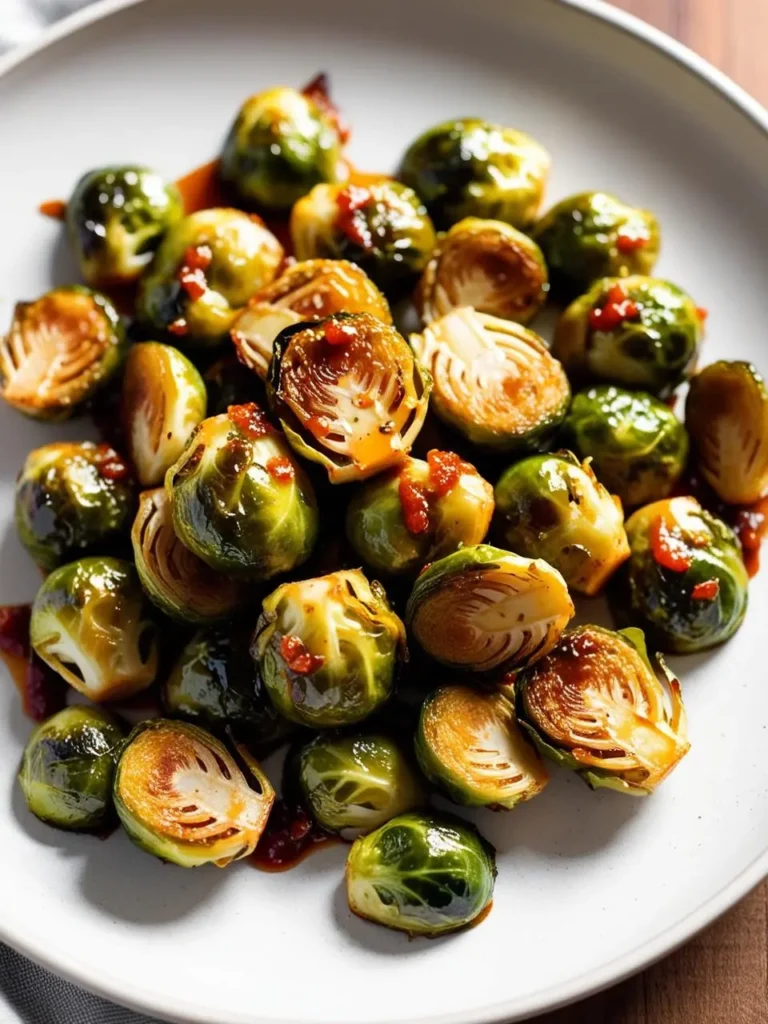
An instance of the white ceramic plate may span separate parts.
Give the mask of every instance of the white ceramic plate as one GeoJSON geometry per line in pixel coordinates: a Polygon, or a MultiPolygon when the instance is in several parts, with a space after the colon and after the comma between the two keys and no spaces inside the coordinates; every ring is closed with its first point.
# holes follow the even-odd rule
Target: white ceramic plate
{"type": "MultiPolygon", "coordinates": [[[[494,911],[482,926],[446,940],[412,942],[351,917],[342,890],[343,849],[329,848],[284,875],[264,875],[247,866],[185,871],[153,861],[118,834],[106,842],[55,833],[28,815],[13,780],[20,750],[30,730],[10,682],[0,692],[0,937],[67,978],[123,1003],[171,1018],[222,1024],[476,1023],[516,1020],[607,985],[668,951],[737,900],[768,871],[768,697],[764,650],[768,570],[752,586],[748,619],[735,641],[706,657],[679,661],[689,709],[692,752],[655,797],[645,802],[589,791],[576,779],[560,773],[544,796],[509,815],[478,814],[480,825],[500,851],[494,911]]],[[[60,26],[23,59],[8,58],[0,81],[2,260],[0,323],[7,323],[13,302],[75,277],[59,226],[35,214],[40,200],[66,194],[82,170],[105,162],[146,161],[172,177],[215,155],[233,112],[246,94],[276,82],[301,83],[321,68],[332,72],[334,92],[354,126],[352,157],[365,168],[389,169],[413,135],[449,115],[477,114],[532,131],[554,155],[551,200],[580,189],[606,188],[658,212],[665,234],[660,272],[685,286],[711,311],[705,359],[739,355],[768,368],[765,269],[768,145],[764,111],[724,78],[678,45],[605,6],[550,0],[391,0],[374,8],[355,0],[150,0],[110,0],[60,26]]],[[[13,480],[27,450],[57,435],[4,409],[0,410],[0,602],[30,599],[39,579],[15,539],[10,514],[13,480]]],[[[71,438],[84,428],[75,422],[64,429],[71,438]]]]}

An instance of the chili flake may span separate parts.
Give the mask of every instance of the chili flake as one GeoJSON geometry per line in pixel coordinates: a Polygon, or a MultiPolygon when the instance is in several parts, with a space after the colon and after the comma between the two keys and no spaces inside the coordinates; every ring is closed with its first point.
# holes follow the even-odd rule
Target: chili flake
{"type": "Polygon", "coordinates": [[[269,459],[266,464],[267,471],[272,478],[281,483],[288,482],[294,479],[295,475],[295,471],[292,462],[285,456],[277,456],[269,459]]]}
{"type": "Polygon", "coordinates": [[[649,244],[650,240],[648,236],[644,234],[640,234],[620,233],[617,237],[616,244],[618,251],[624,254],[630,254],[645,247],[649,244]]]}
{"type": "Polygon", "coordinates": [[[596,306],[589,312],[589,323],[592,330],[611,331],[618,327],[623,321],[639,319],[640,310],[637,304],[627,296],[626,292],[621,284],[615,284],[609,289],[602,306],[596,306]]]}
{"type": "Polygon", "coordinates": [[[356,336],[356,331],[352,324],[337,320],[330,320],[325,327],[325,339],[327,343],[333,346],[345,345],[354,340],[356,336]]]}
{"type": "Polygon", "coordinates": [[[719,583],[717,579],[712,579],[698,583],[693,587],[691,595],[694,600],[705,600],[710,601],[715,599],[719,593],[719,583]]]}
{"type": "Polygon", "coordinates": [[[297,674],[304,675],[317,671],[323,666],[325,659],[321,656],[312,654],[298,636],[288,635],[282,637],[280,643],[280,652],[289,669],[297,674]]]}
{"type": "Polygon", "coordinates": [[[240,432],[250,439],[257,439],[263,437],[272,432],[273,428],[263,410],[255,403],[248,403],[243,405],[229,406],[227,412],[230,419],[240,432]]]}
{"type": "Polygon", "coordinates": [[[686,572],[692,564],[692,555],[677,527],[670,528],[664,517],[660,515],[652,522],[650,530],[650,537],[651,551],[654,559],[660,566],[674,572],[686,572]]]}
{"type": "Polygon", "coordinates": [[[429,500],[425,488],[417,483],[411,478],[406,470],[400,477],[398,491],[405,526],[409,533],[417,536],[428,531],[430,526],[429,509],[429,500]]]}

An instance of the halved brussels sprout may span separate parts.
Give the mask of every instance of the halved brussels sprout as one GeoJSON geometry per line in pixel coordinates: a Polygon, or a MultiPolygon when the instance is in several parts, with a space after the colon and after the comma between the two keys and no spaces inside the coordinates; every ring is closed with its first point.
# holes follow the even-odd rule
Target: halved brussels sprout
{"type": "Polygon", "coordinates": [[[376,571],[388,574],[413,573],[425,564],[463,547],[478,544],[484,539],[490,524],[494,507],[492,486],[473,467],[453,453],[432,450],[427,454],[427,461],[407,457],[402,464],[366,483],[348,504],[345,533],[358,555],[376,571]]]}
{"type": "Polygon", "coordinates": [[[495,852],[474,827],[450,816],[427,813],[408,813],[393,819],[375,831],[356,840],[350,849],[346,867],[346,885],[350,909],[361,918],[415,935],[439,935],[465,926],[479,916],[491,903],[496,873],[495,852]]]}
{"type": "Polygon", "coordinates": [[[277,710],[288,719],[314,728],[328,728],[356,723],[367,717],[391,696],[400,659],[406,654],[404,625],[390,607],[382,587],[376,582],[370,583],[360,570],[350,570],[281,585],[264,600],[252,647],[269,694],[277,710]]]}
{"type": "Polygon", "coordinates": [[[541,145],[525,133],[474,118],[447,121],[428,130],[415,140],[404,155],[398,176],[419,195],[438,228],[445,229],[467,216],[497,219],[525,229],[534,221],[542,199],[550,168],[550,157],[541,145]]]}
{"type": "Polygon", "coordinates": [[[639,276],[620,278],[607,278],[597,282],[587,293],[574,301],[564,312],[555,331],[553,352],[561,360],[572,379],[593,378],[647,391],[659,397],[665,397],[690,376],[695,365],[703,332],[701,315],[690,296],[676,286],[663,280],[639,276]]]}
{"type": "Polygon", "coordinates": [[[568,409],[570,389],[563,367],[550,354],[542,339],[533,332],[515,323],[464,307],[453,310],[410,339],[417,357],[433,377],[431,405],[437,416],[462,433],[471,443],[494,450],[524,454],[544,448],[557,430],[568,409]]]}
{"type": "Polygon", "coordinates": [[[688,434],[672,409],[663,402],[644,392],[633,392],[609,385],[600,385],[580,392],[575,395],[569,412],[563,424],[563,440],[583,458],[589,459],[598,478],[608,489],[617,494],[625,505],[634,506],[665,498],[670,494],[685,469],[689,447],[688,434]]]}
{"type": "Polygon", "coordinates": [[[504,222],[468,217],[455,224],[439,241],[421,279],[415,301],[426,325],[457,308],[471,306],[479,312],[525,324],[536,314],[543,304],[549,289],[547,268],[541,250],[531,238],[504,222]]]}
{"type": "Polygon", "coordinates": [[[768,391],[764,379],[752,363],[722,360],[706,367],[692,379],[685,409],[686,422],[694,447],[697,466],[702,476],[724,502],[736,504],[753,504],[768,491],[768,391]]]}
{"type": "Polygon", "coordinates": [[[123,165],[96,169],[88,172],[79,180],[67,204],[66,220],[69,237],[84,279],[95,288],[130,282],[138,278],[151,259],[165,232],[183,216],[182,198],[175,185],[167,182],[153,170],[143,166],[123,165]]]}
{"type": "Polygon", "coordinates": [[[402,460],[412,446],[426,416],[431,383],[398,330],[367,313],[349,314],[341,313],[310,324],[300,324],[285,329],[276,338],[268,386],[269,399],[293,448],[301,455],[324,466],[333,484],[365,479],[402,460]]]}
{"type": "Polygon", "coordinates": [[[212,863],[222,867],[252,854],[266,824],[275,794],[268,780],[245,747],[237,745],[237,757],[217,738],[197,726],[183,722],[154,719],[138,725],[130,735],[118,763],[114,784],[115,806],[122,824],[131,839],[147,852],[184,868],[212,863]]]}
{"type": "Polygon", "coordinates": [[[136,571],[130,563],[115,558],[89,557],[65,565],[53,571],[44,581],[33,603],[30,627],[30,642],[37,655],[75,689],[96,702],[132,695],[148,687],[155,679],[158,667],[158,629],[149,612],[136,571]]]}
{"type": "Polygon", "coordinates": [[[112,813],[112,788],[115,766],[123,741],[123,731],[116,719],[101,708],[76,705],[63,709],[37,727],[26,744],[18,776],[18,780],[30,811],[42,821],[62,829],[87,830],[103,826],[112,813]]]}
{"type": "Polygon", "coordinates": [[[207,395],[205,385],[198,371],[184,355],[173,347],[155,342],[132,345],[125,363],[122,388],[122,417],[128,451],[140,484],[145,488],[161,484],[168,468],[181,454],[193,430],[206,414],[207,395]]]}
{"type": "Polygon", "coordinates": [[[415,748],[420,767],[430,780],[443,788],[455,802],[465,805],[486,806],[496,810],[510,809],[521,802],[531,799],[543,790],[549,780],[548,772],[535,751],[523,737],[517,725],[513,703],[504,694],[483,692],[461,685],[446,685],[428,695],[422,707],[415,742],[415,748]]]}
{"type": "Polygon", "coordinates": [[[263,379],[267,377],[272,358],[274,340],[283,328],[308,320],[317,320],[338,312],[367,312],[388,324],[392,323],[391,313],[386,299],[362,269],[345,260],[310,259],[288,266],[275,281],[255,294],[234,324],[231,335],[241,360],[263,379]]]}
{"type": "Polygon", "coordinates": [[[416,580],[407,604],[406,623],[423,650],[438,662],[454,669],[479,672],[502,672],[520,668],[544,656],[558,641],[574,610],[565,582],[559,572],[544,561],[525,558],[489,545],[478,545],[460,550],[433,563],[416,580]]]}
{"type": "Polygon", "coordinates": [[[119,367],[125,348],[125,334],[119,315],[111,302],[100,294],[78,285],[53,289],[35,301],[17,303],[9,333],[0,339],[0,396],[16,409],[34,418],[44,420],[63,420],[72,415],[119,367]]]}
{"type": "Polygon", "coordinates": [[[229,407],[256,402],[263,403],[265,395],[263,387],[251,370],[242,364],[236,355],[232,353],[219,359],[207,368],[203,376],[207,393],[207,415],[211,417],[225,413],[229,407]]]}
{"type": "Polygon", "coordinates": [[[167,471],[166,486],[171,502],[174,530],[183,544],[215,570],[262,579],[293,569],[305,561],[313,548],[318,528],[318,512],[313,488],[280,432],[273,428],[262,411],[254,403],[230,407],[228,413],[205,419],[195,430],[179,460],[167,471]]]}
{"type": "Polygon", "coordinates": [[[634,513],[625,524],[632,554],[622,575],[622,611],[629,621],[640,621],[649,633],[655,647],[675,653],[690,653],[710,648],[730,638],[741,625],[746,611],[748,578],[738,540],[730,527],[704,510],[693,497],[678,497],[646,506],[634,513]]]}
{"type": "Polygon", "coordinates": [[[30,451],[17,480],[15,494],[15,521],[19,539],[36,563],[44,570],[50,570],[98,548],[107,549],[115,545],[129,530],[136,503],[135,485],[129,468],[112,448],[105,444],[57,442],[30,451]]]}
{"type": "Polygon", "coordinates": [[[679,684],[660,656],[658,660],[668,685],[662,685],[649,660],[642,630],[632,628],[615,632],[591,624],[571,630],[549,654],[516,678],[519,721],[541,752],[555,762],[577,772],[592,788],[605,787],[638,797],[652,793],[688,751],[687,722],[679,684]]]}

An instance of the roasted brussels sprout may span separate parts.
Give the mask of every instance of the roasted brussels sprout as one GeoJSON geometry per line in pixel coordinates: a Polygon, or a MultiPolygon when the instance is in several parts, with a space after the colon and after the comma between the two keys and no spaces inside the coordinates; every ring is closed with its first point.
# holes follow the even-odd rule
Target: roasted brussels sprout
{"type": "Polygon", "coordinates": [[[517,324],[463,307],[452,311],[433,323],[422,332],[411,336],[411,344],[417,357],[433,377],[431,407],[438,417],[462,433],[471,443],[490,449],[520,454],[543,450],[554,435],[567,412],[570,396],[568,380],[560,363],[550,355],[542,339],[531,331],[517,324]]]}
{"type": "Polygon", "coordinates": [[[620,610],[629,622],[641,621],[655,647],[674,653],[690,653],[707,649],[729,639],[741,625],[746,611],[748,576],[742,560],[739,542],[730,527],[701,508],[692,497],[678,497],[646,506],[634,513],[625,524],[632,554],[623,571],[620,610]]]}
{"type": "Polygon", "coordinates": [[[225,413],[230,406],[247,404],[253,402],[265,402],[265,393],[263,387],[251,370],[242,364],[236,355],[232,353],[217,360],[206,370],[203,376],[207,393],[207,416],[215,416],[225,413]]]}
{"type": "Polygon", "coordinates": [[[768,491],[768,391],[764,380],[752,363],[722,360],[708,366],[692,379],[685,409],[686,424],[692,439],[697,466],[701,475],[723,501],[735,504],[753,504],[768,491]]]}
{"type": "Polygon", "coordinates": [[[600,281],[567,308],[560,320],[555,333],[553,352],[561,360],[572,379],[596,379],[645,390],[659,397],[666,397],[693,372],[703,334],[701,315],[691,298],[675,285],[658,279],[634,276],[622,279],[608,278],[600,281]]]}
{"type": "Polygon", "coordinates": [[[456,930],[478,917],[491,903],[496,872],[494,850],[471,825],[449,816],[411,812],[393,819],[375,831],[356,840],[350,850],[345,868],[349,908],[360,917],[413,934],[433,936],[456,930]]]}
{"type": "Polygon", "coordinates": [[[17,303],[9,333],[0,339],[0,396],[15,408],[37,420],[63,420],[72,415],[117,369],[124,355],[125,337],[122,322],[112,303],[102,295],[80,286],[54,288],[35,301],[17,303]]]}
{"type": "Polygon", "coordinates": [[[329,728],[359,722],[383,704],[393,692],[398,663],[405,652],[404,625],[390,607],[381,585],[369,582],[359,569],[281,585],[263,601],[263,610],[255,633],[252,652],[259,665],[262,677],[275,708],[289,720],[315,728],[329,728]]]}
{"type": "Polygon", "coordinates": [[[413,142],[403,157],[398,177],[417,192],[439,229],[445,229],[467,216],[498,219],[524,229],[534,221],[542,199],[550,167],[550,157],[541,145],[525,133],[477,119],[469,118],[444,122],[427,131],[413,142]]]}
{"type": "Polygon", "coordinates": [[[147,265],[166,231],[183,216],[182,198],[175,185],[169,183],[148,167],[126,165],[101,168],[90,171],[79,180],[67,204],[66,220],[69,237],[84,278],[93,287],[103,287],[135,281],[147,265]]]}
{"type": "Polygon", "coordinates": [[[175,338],[177,345],[192,348],[211,348],[225,341],[237,315],[254,293],[274,279],[283,261],[283,247],[260,220],[241,211],[226,208],[203,209],[186,217],[170,229],[140,283],[136,309],[139,320],[146,330],[168,332],[175,338]]]}
{"type": "Polygon", "coordinates": [[[659,663],[668,684],[663,686],[649,662],[643,631],[633,628],[615,632],[590,624],[568,632],[550,653],[516,678],[519,721],[541,752],[554,761],[578,773],[592,788],[605,787],[632,795],[646,795],[652,792],[688,751],[687,724],[679,683],[659,656],[659,663]]]}
{"type": "Polygon", "coordinates": [[[283,328],[308,320],[317,320],[337,312],[367,312],[389,325],[393,322],[387,301],[363,270],[346,260],[311,259],[291,265],[272,283],[255,294],[234,324],[231,335],[241,360],[263,379],[267,377],[272,358],[274,340],[283,328]]]}
{"type": "Polygon", "coordinates": [[[349,314],[341,313],[310,324],[300,324],[284,329],[276,338],[268,386],[269,399],[293,448],[301,455],[324,466],[333,484],[364,479],[397,463],[408,453],[423,423],[429,399],[430,379],[422,370],[407,343],[395,329],[367,313],[349,314]]]}
{"type": "Polygon", "coordinates": [[[105,824],[112,812],[112,788],[115,766],[123,740],[123,732],[117,720],[100,708],[76,705],[65,708],[38,726],[31,736],[25,748],[18,776],[19,782],[30,811],[41,820],[58,828],[80,830],[97,828],[105,824]]]}
{"type": "Polygon", "coordinates": [[[129,530],[136,503],[135,485],[128,467],[113,449],[105,444],[56,442],[31,451],[27,457],[17,480],[15,494],[15,520],[19,539],[38,565],[47,571],[99,548],[110,549],[129,530]]]}
{"type": "Polygon", "coordinates": [[[425,652],[437,661],[451,668],[474,672],[507,671],[531,664],[550,650],[558,641],[574,610],[565,582],[559,572],[544,561],[530,559],[487,545],[478,545],[460,550],[433,563],[416,580],[407,604],[406,622],[413,635],[425,652]]]}
{"type": "Polygon", "coordinates": [[[262,411],[254,404],[230,407],[228,413],[206,419],[195,429],[184,452],[166,474],[166,486],[171,502],[174,529],[183,545],[217,571],[262,579],[288,571],[304,562],[311,552],[318,530],[318,513],[313,488],[280,433],[273,428],[262,411]]]}
{"type": "Polygon", "coordinates": [[[122,416],[128,452],[140,484],[144,487],[153,487],[162,483],[167,470],[181,454],[193,430],[206,414],[207,395],[205,385],[198,371],[184,355],[173,347],[155,342],[133,345],[127,356],[123,375],[122,396],[122,416]]]}
{"type": "Polygon", "coordinates": [[[119,760],[114,783],[114,801],[121,823],[132,840],[148,853],[183,867],[195,867],[210,863],[223,867],[252,853],[265,826],[274,798],[274,790],[254,759],[243,746],[236,747],[238,758],[217,738],[197,726],[183,722],[154,719],[141,724],[133,730],[119,760]]]}
{"type": "Polygon", "coordinates": [[[30,642],[37,655],[75,689],[97,702],[129,696],[146,688],[154,681],[158,666],[158,630],[149,613],[136,571],[130,563],[115,558],[87,557],[53,570],[43,583],[34,601],[30,626],[30,642]]]}
{"type": "Polygon", "coordinates": [[[587,192],[571,196],[559,202],[546,213],[537,224],[533,235],[543,251],[555,291],[559,294],[572,297],[586,290],[599,278],[651,273],[660,250],[660,228],[655,216],[649,211],[627,205],[613,195],[602,192],[587,192]]]}

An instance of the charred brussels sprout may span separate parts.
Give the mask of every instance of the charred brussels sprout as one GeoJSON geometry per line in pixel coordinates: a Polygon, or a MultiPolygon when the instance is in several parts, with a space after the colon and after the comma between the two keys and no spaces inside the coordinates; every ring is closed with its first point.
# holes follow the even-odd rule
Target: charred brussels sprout
{"type": "Polygon", "coordinates": [[[146,688],[155,680],[158,664],[158,630],[149,613],[136,571],[130,563],[114,558],[90,557],[70,563],[55,570],[48,576],[38,592],[33,605],[30,628],[30,642],[37,655],[75,689],[96,702],[130,696],[146,688]]]}
{"type": "Polygon", "coordinates": [[[318,529],[318,511],[312,486],[280,433],[273,428],[256,404],[230,407],[228,413],[205,419],[196,429],[178,461],[167,471],[166,486],[171,502],[174,531],[185,546],[216,571],[263,579],[291,570],[306,560],[312,549],[318,529]]]}
{"type": "Polygon", "coordinates": [[[520,668],[541,658],[557,643],[574,610],[565,582],[559,572],[544,561],[529,559],[486,544],[463,549],[432,564],[416,580],[407,605],[406,621],[413,635],[425,652],[440,663],[454,669],[477,672],[506,671],[520,668]]]}
{"type": "Polygon", "coordinates": [[[542,199],[550,167],[550,157],[539,143],[522,132],[477,119],[461,119],[442,123],[424,133],[412,143],[403,158],[398,177],[417,192],[439,229],[445,229],[467,216],[498,219],[524,229],[534,221],[542,199]]]}
{"type": "Polygon", "coordinates": [[[79,180],[67,205],[66,220],[69,236],[84,279],[95,288],[135,281],[147,265],[166,231],[183,216],[182,199],[175,185],[165,182],[161,176],[147,167],[126,165],[102,168],[89,171],[79,180]]]}
{"type": "Polygon", "coordinates": [[[360,722],[386,701],[393,691],[399,661],[405,650],[404,625],[391,609],[380,584],[369,582],[360,570],[338,571],[323,577],[283,584],[265,599],[252,649],[271,699],[278,711],[291,721],[316,728],[328,728],[360,722]]]}
{"type": "Polygon", "coordinates": [[[123,732],[116,719],[100,708],[77,705],[65,708],[36,728],[25,747],[18,778],[30,811],[41,820],[58,828],[80,830],[97,828],[105,824],[112,812],[112,788],[115,766],[123,740],[123,732]]]}
{"type": "Polygon", "coordinates": [[[439,418],[462,433],[471,443],[492,450],[523,454],[544,449],[559,427],[568,409],[570,389],[563,367],[550,354],[540,336],[517,324],[463,307],[450,312],[418,334],[411,335],[411,343],[418,359],[431,374],[433,382],[431,406],[439,418]]]}
{"type": "Polygon", "coordinates": [[[449,816],[410,812],[395,818],[368,835],[357,839],[349,851],[346,868],[346,885],[350,909],[361,918],[415,935],[433,936],[456,930],[470,923],[487,908],[492,900],[496,871],[494,850],[472,826],[449,816]]]}
{"type": "Polygon", "coordinates": [[[667,686],[661,684],[648,658],[643,631],[633,628],[617,632],[590,625],[571,630],[548,655],[520,675],[516,681],[519,721],[544,756],[578,773],[592,788],[605,787],[631,795],[648,795],[664,780],[689,749],[685,711],[678,681],[658,658],[667,686]]]}
{"type": "Polygon", "coordinates": [[[265,826],[274,798],[274,790],[245,746],[237,746],[237,757],[217,738],[197,726],[183,722],[155,719],[138,725],[130,735],[118,763],[114,784],[114,801],[121,823],[132,840],[148,853],[183,867],[195,867],[210,863],[223,867],[252,853],[265,826]]]}
{"type": "Polygon", "coordinates": [[[581,464],[572,453],[564,451],[556,454],[532,456],[508,468],[497,483],[495,493],[500,538],[507,547],[525,557],[545,559],[562,574],[569,587],[589,596],[597,594],[608,579],[630,555],[621,503],[599,483],[587,462],[581,464]]]}

